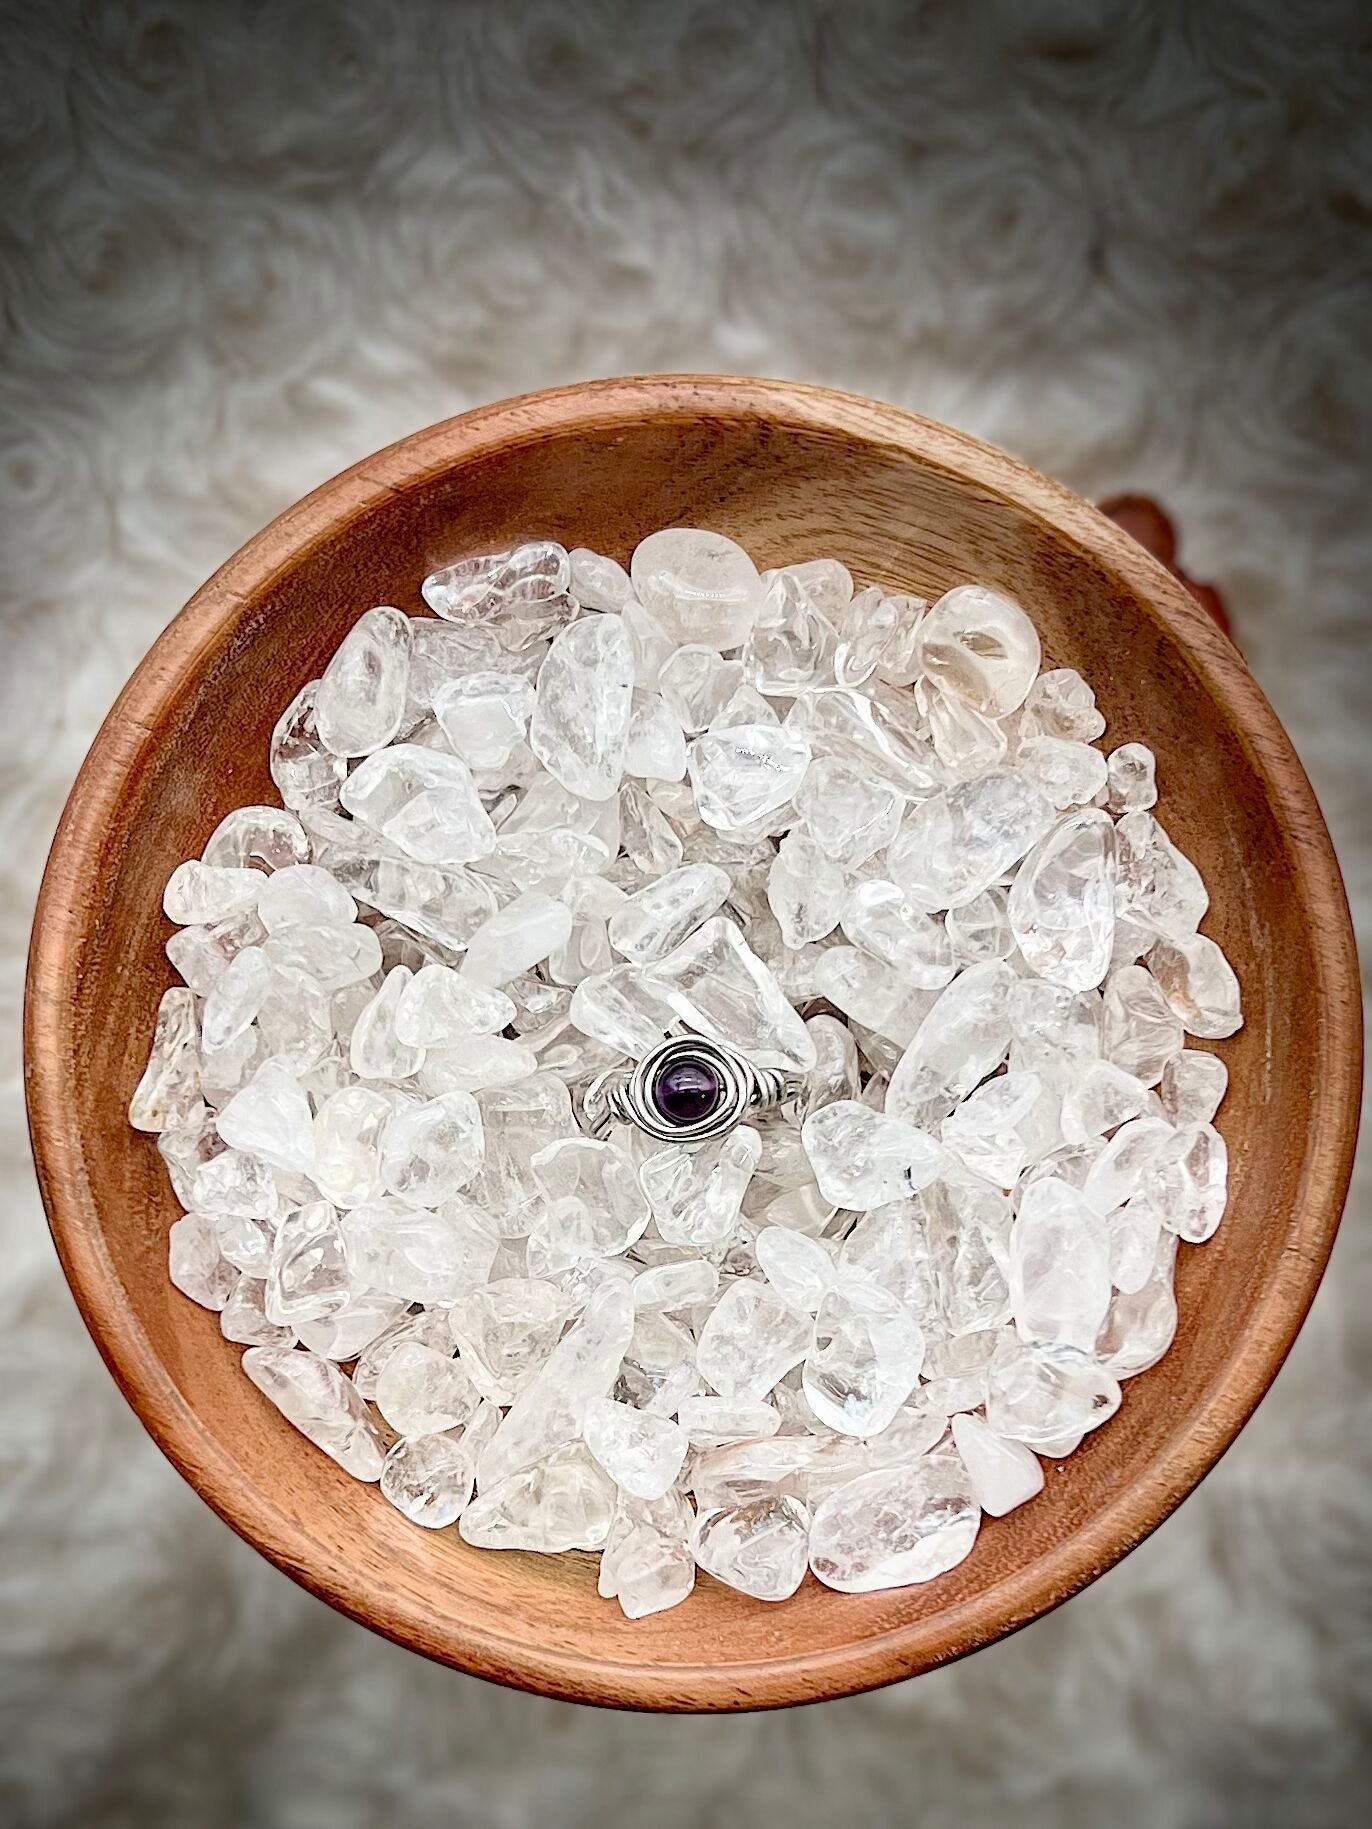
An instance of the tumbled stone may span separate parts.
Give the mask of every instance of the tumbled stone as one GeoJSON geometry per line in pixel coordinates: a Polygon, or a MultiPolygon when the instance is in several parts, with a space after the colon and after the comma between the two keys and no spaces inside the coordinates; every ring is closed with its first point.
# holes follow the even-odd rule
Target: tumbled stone
{"type": "Polygon", "coordinates": [[[273,1238],[265,1291],[265,1313],[272,1323],[299,1328],[301,1324],[341,1313],[348,1305],[354,1293],[344,1237],[334,1208],[326,1201],[316,1201],[295,1209],[282,1221],[273,1238]]]}
{"type": "Polygon", "coordinates": [[[825,1291],[816,1310],[812,1339],[804,1362],[803,1387],[809,1406],[822,1423],[844,1435],[870,1436],[886,1428],[915,1387],[924,1356],[924,1337],[916,1320],[895,1296],[875,1286],[854,1280],[825,1291]]]}
{"type": "Polygon", "coordinates": [[[1121,1398],[1118,1382],[1085,1354],[1023,1343],[1013,1332],[1003,1332],[998,1339],[989,1372],[986,1405],[986,1423],[995,1433],[1034,1448],[1098,1427],[1117,1411],[1121,1398]]]}
{"type": "Polygon", "coordinates": [[[1089,684],[1073,669],[1054,669],[1041,674],[1033,683],[1026,696],[1020,731],[1022,737],[1045,735],[1064,741],[1093,742],[1105,730],[1106,720],[1097,708],[1094,693],[1089,684]]]}
{"type": "Polygon", "coordinates": [[[1009,1284],[1011,1305],[1020,1339],[1028,1343],[1090,1352],[1110,1302],[1111,1282],[1106,1236],[1094,1211],[1074,1188],[1050,1176],[1026,1189],[1010,1238],[1009,1284]]]}
{"type": "Polygon", "coordinates": [[[1114,828],[1107,813],[1088,808],[1061,821],[1031,852],[1020,867],[1009,897],[1008,916],[1021,956],[1034,974],[1074,992],[1095,988],[1103,981],[1111,963],[1115,924],[1114,828]]]}
{"type": "Polygon", "coordinates": [[[939,990],[949,983],[956,970],[949,938],[943,927],[920,908],[895,884],[880,877],[853,884],[842,911],[843,932],[858,946],[897,971],[910,985],[923,990],[939,990]]]}
{"type": "Polygon", "coordinates": [[[713,864],[686,865],[661,877],[629,896],[608,922],[608,936],[615,949],[627,959],[640,964],[661,959],[718,910],[730,893],[728,873],[713,864]]]}
{"type": "Polygon", "coordinates": [[[255,868],[272,873],[306,863],[310,855],[309,841],[299,819],[291,812],[281,808],[263,805],[237,808],[225,816],[207,842],[202,853],[202,861],[206,866],[222,868],[255,868]]]}
{"type": "Polygon", "coordinates": [[[847,898],[847,878],[810,837],[797,831],[783,838],[768,876],[768,900],[786,947],[797,948],[825,937],[835,929],[847,898]]]}
{"type": "Polygon", "coordinates": [[[1116,815],[1147,810],[1157,803],[1154,754],[1147,746],[1137,743],[1126,743],[1112,751],[1107,761],[1106,804],[1110,812],[1116,815]]]}
{"type": "Polygon", "coordinates": [[[1041,655],[1039,636],[1031,621],[1013,600],[979,585],[956,586],[933,604],[921,622],[919,633],[919,659],[925,674],[951,695],[987,717],[1003,718],[1022,704],[1037,674],[1041,655]]]}
{"type": "Polygon", "coordinates": [[[815,1063],[814,1045],[803,1022],[764,963],[751,951],[736,923],[721,915],[709,920],[649,970],[649,981],[688,1025],[700,1033],[737,1049],[759,1066],[806,1072],[815,1063]]]}
{"type": "Polygon", "coordinates": [[[296,1076],[275,1057],[264,1062],[247,1086],[221,1109],[217,1122],[220,1136],[229,1146],[260,1157],[273,1166],[308,1176],[314,1162],[313,1119],[309,1101],[296,1076]]]}
{"type": "Polygon", "coordinates": [[[217,1228],[209,1217],[200,1213],[186,1213],[172,1225],[169,1233],[168,1256],[170,1281],[184,1294],[201,1306],[214,1311],[223,1310],[239,1280],[239,1270],[222,1255],[217,1228]]]}
{"type": "Polygon", "coordinates": [[[159,1003],[153,1039],[148,1061],[130,1102],[128,1116],[131,1127],[150,1132],[164,1132],[186,1122],[200,1104],[200,1060],[198,1027],[194,996],[190,990],[176,986],[164,993],[159,1003]]]}
{"type": "Polygon", "coordinates": [[[736,1281],[728,1286],[701,1331],[696,1359],[702,1376],[721,1397],[746,1401],[760,1401],[792,1367],[799,1364],[810,1348],[811,1320],[761,1284],[736,1281]]]}
{"type": "Polygon", "coordinates": [[[1000,1063],[1012,1039],[1009,1000],[1015,975],[1005,963],[997,961],[967,967],[941,992],[920,1025],[893,1074],[884,1105],[887,1113],[919,1127],[941,1118],[1000,1063]]]}
{"type": "Polygon", "coordinates": [[[402,1106],[391,1115],[380,1139],[380,1178],[385,1192],[416,1206],[439,1206],[469,1184],[481,1163],[484,1145],[481,1114],[474,1098],[466,1091],[451,1091],[423,1103],[402,1106]]]}
{"type": "Polygon", "coordinates": [[[1068,1144],[1078,1144],[1102,1137],[1122,1124],[1142,1114],[1148,1103],[1148,1088],[1133,1075],[1107,1061],[1097,1061],[1087,1066],[1083,1075],[1064,1095],[1061,1111],[1062,1135],[1068,1144]]]}
{"type": "Polygon", "coordinates": [[[457,1521],[473,1493],[476,1451],[467,1442],[468,1430],[456,1428],[396,1441],[386,1455],[380,1478],[380,1491],[409,1521],[429,1529],[444,1529],[457,1521]]]}
{"type": "Polygon", "coordinates": [[[383,605],[360,617],[334,654],[315,690],[314,725],[324,749],[340,757],[366,756],[388,744],[399,729],[405,708],[410,655],[410,619],[398,609],[383,605]]]}
{"type": "Polygon", "coordinates": [[[1186,1126],[1210,1123],[1224,1097],[1228,1082],[1228,1068],[1217,1055],[1187,1049],[1173,1056],[1164,1067],[1158,1089],[1165,1116],[1176,1126],[1186,1126]]]}
{"type": "Polygon", "coordinates": [[[410,1207],[389,1197],[345,1212],[341,1220],[350,1268],[361,1282],[382,1293],[424,1303],[454,1302],[471,1283],[487,1279],[498,1243],[484,1228],[479,1212],[458,1200],[436,1210],[410,1207]]]}
{"type": "Polygon", "coordinates": [[[701,819],[707,824],[724,832],[742,832],[788,804],[802,782],[812,754],[806,737],[784,726],[755,724],[708,731],[693,741],[688,750],[688,770],[701,819]]]}
{"type": "Polygon", "coordinates": [[[553,1277],[582,1261],[619,1256],[639,1238],[649,1222],[650,1210],[632,1159],[617,1144],[584,1137],[565,1137],[535,1154],[528,1168],[543,1195],[542,1210],[528,1238],[527,1261],[531,1276],[553,1277]]]}
{"type": "Polygon", "coordinates": [[[840,688],[815,690],[796,700],[787,716],[786,727],[806,739],[815,758],[838,760],[868,783],[885,785],[906,798],[932,794],[942,785],[943,771],[931,746],[897,712],[890,700],[840,688]]]}
{"type": "Polygon", "coordinates": [[[690,1150],[675,1144],[656,1151],[640,1163],[639,1181],[649,1201],[657,1230],[663,1241],[707,1251],[726,1245],[734,1231],[745,1191],[757,1165],[762,1147],[756,1130],[742,1124],[725,1137],[690,1150]]]}
{"type": "Polygon", "coordinates": [[[977,1415],[959,1414],[950,1419],[954,1443],[967,1471],[974,1496],[982,1511],[991,1516],[1001,1517],[1036,1496],[1044,1487],[1044,1473],[1038,1458],[1021,1443],[998,1436],[977,1415]]]}
{"type": "Polygon", "coordinates": [[[496,848],[496,834],[477,791],[470,769],[459,757],[411,744],[395,744],[368,757],[349,777],[341,792],[342,803],[354,816],[418,862],[449,870],[490,855],[496,848]]]}
{"type": "Polygon", "coordinates": [[[443,964],[433,963],[422,966],[404,987],[396,1009],[395,1025],[398,1041],[414,1047],[454,1046],[469,1037],[494,1035],[514,1021],[516,1010],[512,999],[502,990],[475,982],[443,964]]]}
{"type": "Polygon", "coordinates": [[[592,1454],[618,1486],[635,1497],[646,1500],[661,1498],[673,1485],[684,1461],[689,1439],[675,1422],[608,1399],[596,1399],[588,1405],[584,1423],[585,1441],[592,1454]]]}
{"type": "Polygon", "coordinates": [[[525,1466],[500,1481],[481,1480],[478,1495],[464,1509],[457,1524],[464,1541],[481,1548],[533,1550],[551,1554],[571,1549],[601,1549],[608,1535],[613,1509],[615,1487],[581,1443],[571,1443],[553,1450],[545,1459],[525,1466]]]}
{"type": "Polygon", "coordinates": [[[869,776],[862,766],[834,756],[821,756],[813,760],[793,800],[809,835],[825,855],[844,870],[857,870],[892,840],[907,802],[895,788],[869,776]]]}
{"type": "Polygon", "coordinates": [[[1011,1187],[1028,1164],[1035,1162],[1057,1145],[1060,1135],[1057,1099],[1039,1075],[1024,1071],[1012,1071],[991,1079],[965,1099],[943,1121],[939,1134],[945,1147],[959,1157],[968,1170],[999,1187],[1011,1187]]]}
{"type": "Polygon", "coordinates": [[[1182,1023],[1169,1006],[1157,981],[1144,967],[1129,965],[1112,972],[1104,987],[1102,1015],[1101,1051],[1108,1060],[1149,1087],[1157,1084],[1168,1062],[1182,1050],[1182,1023]]]}
{"type": "Polygon", "coordinates": [[[379,1480],[384,1458],[381,1438],[361,1399],[337,1365],[309,1351],[285,1347],[253,1346],[244,1351],[243,1366],[250,1379],[281,1412],[290,1423],[354,1477],[368,1483],[379,1480]]]}
{"type": "Polygon", "coordinates": [[[465,1425],[474,1415],[481,1397],[463,1367],[449,1354],[418,1341],[402,1341],[387,1358],[376,1382],[375,1402],[384,1419],[403,1436],[424,1436],[465,1425]]]}
{"type": "Polygon", "coordinates": [[[181,864],[172,872],[165,889],[162,905],[167,918],[179,925],[204,925],[221,921],[254,908],[265,877],[257,870],[240,867],[209,865],[192,860],[181,864]]]}
{"type": "Polygon", "coordinates": [[[452,1334],[460,1350],[462,1365],[483,1397],[500,1406],[510,1406],[541,1369],[558,1340],[570,1312],[566,1295],[551,1282],[528,1278],[503,1278],[469,1290],[455,1302],[449,1312],[452,1334]]]}
{"type": "Polygon", "coordinates": [[[804,1120],[802,1139],[822,1194],[836,1205],[863,1210],[915,1193],[937,1176],[944,1161],[943,1151],[930,1135],[888,1114],[882,1114],[857,1101],[843,1100],[824,1106],[804,1120]]]}
{"type": "Polygon", "coordinates": [[[1183,939],[1195,931],[1208,908],[1210,899],[1197,869],[1172,842],[1158,821],[1147,810],[1126,813],[1116,823],[1117,903],[1119,913],[1170,939],[1183,939]]]}
{"type": "Polygon", "coordinates": [[[1172,1010],[1190,1034],[1209,1039],[1227,1038],[1242,1026],[1239,989],[1236,976],[1219,946],[1205,935],[1193,934],[1178,939],[1159,941],[1148,955],[1148,965],[1172,1010]]]}
{"type": "Polygon", "coordinates": [[[632,713],[634,663],[627,633],[619,617],[598,614],[573,623],[556,637],[539,673],[536,700],[529,729],[529,745],[535,756],[562,785],[585,799],[601,801],[616,793],[623,773],[632,713]]]}
{"type": "Polygon", "coordinates": [[[886,854],[889,874],[917,907],[929,911],[962,906],[990,887],[1047,834],[1054,821],[1054,809],[1044,795],[1020,774],[1007,771],[990,773],[919,802],[908,811],[886,854]]]}
{"type": "Polygon", "coordinates": [[[820,1582],[842,1592],[859,1593],[926,1582],[954,1567],[970,1553],[980,1525],[980,1512],[967,1471],[958,1454],[934,1452],[910,1464],[864,1474],[837,1489],[816,1510],[810,1536],[809,1565],[820,1582]]]}
{"type": "Polygon", "coordinates": [[[758,1600],[775,1602],[787,1599],[798,1589],[806,1570],[810,1514],[800,1501],[784,1494],[733,1507],[704,1510],[698,1514],[692,1536],[692,1550],[699,1566],[718,1580],[758,1600]]]}
{"type": "Polygon", "coordinates": [[[720,651],[740,647],[747,639],[756,618],[762,591],[757,569],[742,547],[721,534],[689,528],[671,528],[648,535],[634,550],[630,570],[634,592],[645,609],[677,643],[694,643],[720,651]]]}
{"type": "Polygon", "coordinates": [[[326,747],[319,735],[315,708],[321,682],[316,680],[305,685],[275,724],[269,748],[269,765],[272,779],[286,806],[297,810],[312,806],[333,807],[337,802],[339,789],[347,774],[347,760],[326,747]]]}

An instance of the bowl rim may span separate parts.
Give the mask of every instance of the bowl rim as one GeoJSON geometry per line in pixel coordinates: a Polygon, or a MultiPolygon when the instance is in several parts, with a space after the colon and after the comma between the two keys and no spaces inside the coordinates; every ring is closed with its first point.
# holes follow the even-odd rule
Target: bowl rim
{"type": "Polygon", "coordinates": [[[220,1518],[294,1580],[347,1615],[401,1645],[478,1676],[556,1698],[626,1708],[697,1712],[773,1707],[840,1697],[903,1679],[970,1653],[1052,1610],[1135,1548],[1191,1492],[1241,1431],[1289,1352],[1323,1274],[1347,1192],[1358,1128],[1362,1023],[1356,951],[1342,878],[1318,804],[1288,736],[1239,654],[1170,572],[1086,501],[996,447],[904,409],[823,387],[737,376],[665,374],[585,382],[497,401],[417,431],[346,469],[279,515],[214,573],[159,636],[109,711],[78,774],[56,832],[37,902],[25,988],[24,1073],[32,1153],[55,1247],[85,1324],[126,1399],[166,1456],[220,1518]],[[467,1630],[458,1643],[396,1589],[379,1591],[327,1554],[284,1507],[243,1487],[233,1466],[178,1392],[120,1291],[63,1093],[73,1045],[67,1021],[83,924],[80,906],[65,887],[90,875],[116,802],[154,743],[158,709],[179,695],[221,626],[285,566],[393,493],[420,485],[457,459],[632,419],[755,418],[777,428],[837,434],[892,448],[1044,522],[1131,587],[1214,696],[1232,706],[1241,741],[1282,823],[1304,900],[1322,913],[1314,929],[1317,1082],[1322,1090],[1283,1249],[1250,1324],[1195,1423],[1083,1527],[989,1591],[941,1612],[849,1646],[745,1665],[658,1666],[603,1659],[495,1633],[467,1630]]]}

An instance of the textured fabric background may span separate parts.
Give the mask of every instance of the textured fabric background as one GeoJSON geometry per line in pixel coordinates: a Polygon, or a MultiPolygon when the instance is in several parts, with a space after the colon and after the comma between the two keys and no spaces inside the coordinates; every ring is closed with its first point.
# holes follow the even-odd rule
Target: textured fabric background
{"type": "Polygon", "coordinates": [[[23,945],[44,854],[71,777],[115,691],[186,595],[241,541],[314,483],[400,434],[475,403],[564,379],[667,368],[740,370],[820,380],[905,403],[995,439],[1089,494],[1145,487],[1178,512],[1187,567],[1229,593],[1238,637],[1313,772],[1362,920],[1372,909],[1367,743],[1372,413],[1372,64],[1359,2],[1271,5],[512,4],[0,4],[0,503],[0,1000],[3,1004],[0,1241],[0,1820],[7,1825],[487,1826],[940,1825],[1329,1825],[1358,1819],[1372,1707],[1372,1256],[1364,1175],[1311,1320],[1268,1402],[1217,1472],[1153,1540],[1058,1614],[960,1666],[879,1695],[782,1716],[717,1721],[620,1718],[506,1693],[428,1666],[333,1615],[252,1554],[177,1480],[119,1399],[78,1322],[46,1237],[23,1136],[18,1028],[23,945]]]}

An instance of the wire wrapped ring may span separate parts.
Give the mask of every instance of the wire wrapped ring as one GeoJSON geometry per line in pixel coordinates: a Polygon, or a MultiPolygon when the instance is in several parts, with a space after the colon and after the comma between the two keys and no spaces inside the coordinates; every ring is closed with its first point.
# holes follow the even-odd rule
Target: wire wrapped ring
{"type": "Polygon", "coordinates": [[[633,1069],[610,1069],[591,1083],[583,1099],[583,1116],[592,1135],[603,1138],[615,1123],[631,1124],[661,1142],[698,1143],[720,1137],[751,1116],[792,1114],[805,1085],[804,1076],[758,1067],[724,1044],[696,1035],[672,1036],[649,1052],[633,1069]]]}

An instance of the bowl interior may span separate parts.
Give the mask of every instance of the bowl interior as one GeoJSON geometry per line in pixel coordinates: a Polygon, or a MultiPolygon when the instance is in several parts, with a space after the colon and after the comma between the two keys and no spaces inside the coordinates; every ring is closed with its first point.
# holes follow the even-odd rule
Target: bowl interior
{"type": "Polygon", "coordinates": [[[1267,1384],[1307,1306],[1337,1220],[1350,1137],[1347,923],[1319,816],[1277,724],[1235,656],[1164,573],[1085,505],[987,448],[885,408],[763,384],[666,382],[576,389],[449,422],[371,459],[286,514],[203,589],[132,681],[91,755],[54,853],[36,939],[29,1022],[35,1140],[54,1230],[87,1321],[129,1396],[175,1463],[237,1529],[325,1597],[413,1647],[480,1673],[583,1699],[672,1707],[744,1706],[830,1695],[911,1673],[1003,1633],[1063,1598],[1145,1535],[1221,1453],[1267,1384]],[[934,596],[956,581],[977,578],[1020,598],[1039,624],[1051,662],[1078,668],[1095,687],[1113,744],[1143,740],[1157,752],[1163,822],[1201,869],[1213,897],[1207,930],[1223,944],[1243,984],[1247,1026],[1220,1048],[1232,1074],[1221,1122],[1232,1160],[1230,1214],[1213,1242],[1180,1254],[1178,1339],[1159,1367],[1128,1384],[1121,1413],[1065,1463],[1049,1463],[1045,1494],[1004,1520],[987,1520],[970,1559],[928,1587],[850,1598],[807,1584],[780,1609],[750,1601],[703,1578],[683,1608],[632,1625],[595,1595],[595,1558],[489,1554],[414,1527],[299,1438],[245,1379],[214,1318],[183,1299],[166,1279],[165,1234],[177,1211],[152,1139],[128,1130],[124,1115],[169,971],[160,898],[166,876],[237,804],[274,798],[265,760],[270,729],[292,693],[319,671],[353,619],[376,602],[417,609],[420,577],[457,554],[537,533],[627,558],[644,532],[677,522],[715,527],[743,542],[761,566],[819,553],[840,556],[860,580],[934,596]]]}

